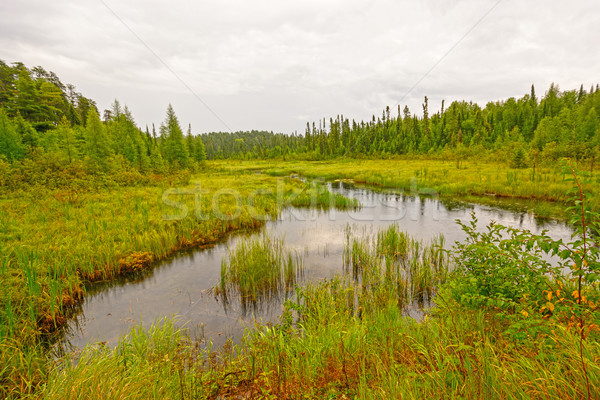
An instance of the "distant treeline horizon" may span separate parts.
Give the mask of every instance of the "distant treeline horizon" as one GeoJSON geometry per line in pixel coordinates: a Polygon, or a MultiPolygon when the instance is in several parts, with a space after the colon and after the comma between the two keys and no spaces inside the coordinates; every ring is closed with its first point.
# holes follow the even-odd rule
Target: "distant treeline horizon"
{"type": "Polygon", "coordinates": [[[591,160],[592,164],[600,150],[600,91],[598,86],[562,91],[553,83],[539,99],[532,84],[525,96],[487,103],[483,108],[475,103],[456,99],[448,105],[443,100],[440,110],[431,113],[426,96],[418,114],[407,107],[385,108],[380,115],[365,121],[351,120],[342,115],[307,123],[304,134],[287,134],[256,130],[232,132],[211,132],[194,135],[189,125],[185,136],[171,104],[158,131],[154,126],[143,129],[137,126],[128,108],[115,100],[110,108],[100,113],[95,102],[79,93],[73,85],[62,83],[57,75],[40,67],[28,68],[22,63],[7,64],[0,60],[0,163],[18,166],[25,160],[51,159],[62,165],[79,164],[91,172],[109,173],[125,167],[136,169],[142,173],[150,172],[159,173],[175,169],[198,169],[206,159],[289,158],[315,160],[343,157],[364,158],[388,158],[398,156],[424,155],[450,158],[485,157],[497,161],[506,161],[518,167],[553,161],[563,157],[591,160]]]}

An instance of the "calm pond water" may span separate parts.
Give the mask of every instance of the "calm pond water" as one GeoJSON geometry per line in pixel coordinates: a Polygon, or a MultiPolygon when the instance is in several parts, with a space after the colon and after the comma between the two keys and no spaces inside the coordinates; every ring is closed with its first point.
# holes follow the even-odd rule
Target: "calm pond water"
{"type": "MultiPolygon", "coordinates": [[[[240,338],[245,327],[252,327],[255,320],[266,322],[275,321],[281,312],[281,303],[270,304],[252,312],[243,309],[235,301],[227,307],[217,300],[211,290],[219,281],[221,261],[243,236],[231,235],[226,241],[212,247],[179,254],[161,264],[143,276],[96,286],[89,290],[81,309],[65,332],[65,342],[71,350],[81,348],[91,342],[100,341],[115,345],[120,336],[141,323],[146,326],[162,316],[175,316],[196,336],[212,340],[215,346],[222,345],[229,337],[240,338]]],[[[263,229],[273,237],[282,238],[287,248],[301,255],[304,261],[304,274],[299,282],[316,281],[343,273],[343,254],[348,226],[355,235],[371,235],[395,222],[416,239],[429,240],[439,234],[445,235],[446,247],[465,238],[455,219],[469,220],[472,210],[477,216],[481,230],[491,221],[540,233],[545,228],[553,238],[570,239],[571,230],[564,223],[536,220],[531,213],[520,213],[480,205],[446,202],[430,197],[422,197],[389,192],[377,192],[363,188],[355,188],[342,182],[333,184],[332,190],[361,201],[362,209],[354,211],[333,210],[325,212],[312,209],[287,209],[278,220],[268,222],[263,229]]],[[[260,235],[261,231],[245,235],[260,235]]]]}

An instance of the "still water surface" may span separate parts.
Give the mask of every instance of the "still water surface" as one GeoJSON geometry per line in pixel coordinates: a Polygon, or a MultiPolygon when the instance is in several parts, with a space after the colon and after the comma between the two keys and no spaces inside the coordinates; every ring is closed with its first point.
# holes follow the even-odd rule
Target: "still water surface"
{"type": "MultiPolygon", "coordinates": [[[[78,349],[91,342],[100,341],[114,345],[120,336],[141,323],[146,326],[156,319],[165,316],[174,316],[196,336],[201,336],[219,346],[229,338],[240,338],[245,327],[253,326],[253,321],[274,322],[281,313],[281,303],[271,304],[251,312],[242,309],[235,301],[227,307],[217,300],[211,290],[219,281],[221,261],[244,235],[231,236],[221,243],[209,248],[179,254],[164,262],[142,277],[95,286],[89,290],[79,314],[73,319],[66,334],[66,342],[78,349]]],[[[531,213],[520,213],[481,205],[447,202],[431,197],[424,197],[388,192],[377,192],[336,182],[331,190],[359,200],[363,208],[353,211],[298,209],[286,209],[278,220],[268,222],[263,230],[273,237],[282,238],[287,248],[302,256],[304,263],[304,274],[299,282],[316,281],[343,273],[343,254],[348,226],[355,236],[376,234],[380,229],[395,223],[414,238],[427,241],[439,234],[444,235],[447,247],[466,238],[455,220],[469,221],[472,211],[477,215],[480,230],[493,220],[501,224],[529,230],[538,234],[545,228],[553,238],[568,240],[572,231],[562,222],[537,220],[531,213]]],[[[260,235],[261,231],[245,235],[260,235]]]]}

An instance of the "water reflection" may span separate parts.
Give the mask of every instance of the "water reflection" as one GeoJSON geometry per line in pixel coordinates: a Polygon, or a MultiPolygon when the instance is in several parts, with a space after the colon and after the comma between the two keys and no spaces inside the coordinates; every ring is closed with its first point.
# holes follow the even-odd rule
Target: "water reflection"
{"type": "MultiPolygon", "coordinates": [[[[240,239],[241,235],[232,235],[223,242],[208,248],[179,254],[144,275],[91,288],[78,314],[73,320],[66,334],[67,341],[79,348],[91,341],[101,341],[112,344],[133,326],[142,323],[146,325],[164,315],[174,315],[193,332],[200,332],[217,345],[223,344],[228,337],[239,337],[245,327],[252,326],[255,319],[265,322],[274,321],[281,312],[281,303],[277,302],[249,311],[240,302],[230,301],[227,307],[215,297],[212,289],[218,284],[222,259],[230,248],[234,248],[240,239]]],[[[469,220],[472,211],[477,215],[479,228],[482,229],[493,220],[501,224],[530,230],[536,234],[547,228],[551,237],[569,239],[571,231],[564,223],[536,220],[531,213],[513,212],[492,207],[441,200],[435,197],[421,197],[415,194],[389,191],[375,191],[354,186],[346,182],[333,183],[333,190],[361,201],[363,208],[351,211],[302,209],[288,209],[275,221],[268,222],[264,229],[270,236],[284,238],[286,248],[303,256],[304,270],[300,283],[325,279],[344,272],[343,252],[346,241],[346,230],[349,226],[355,235],[371,235],[395,222],[417,240],[427,241],[440,234],[444,235],[447,247],[466,237],[454,220],[469,220]]]]}

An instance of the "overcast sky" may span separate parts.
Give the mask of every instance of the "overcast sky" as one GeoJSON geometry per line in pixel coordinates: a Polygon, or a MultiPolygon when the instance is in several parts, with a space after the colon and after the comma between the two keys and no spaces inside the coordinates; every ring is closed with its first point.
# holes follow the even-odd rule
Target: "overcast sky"
{"type": "Polygon", "coordinates": [[[184,128],[190,122],[194,132],[261,129],[283,132],[304,132],[305,122],[339,114],[359,120],[380,114],[384,106],[408,105],[412,111],[421,114],[424,95],[430,98],[430,113],[439,109],[442,98],[448,102],[459,98],[484,104],[488,101],[523,96],[533,83],[541,96],[554,81],[563,89],[576,89],[582,82],[587,89],[600,81],[600,1],[446,0],[417,1],[379,0],[297,0],[293,1],[205,0],[200,1],[56,0],[2,0],[0,7],[0,58],[8,63],[22,61],[29,67],[40,65],[58,75],[64,83],[73,83],[80,92],[96,101],[101,112],[116,99],[129,106],[139,126],[163,121],[167,105],[171,102],[184,128]]]}

